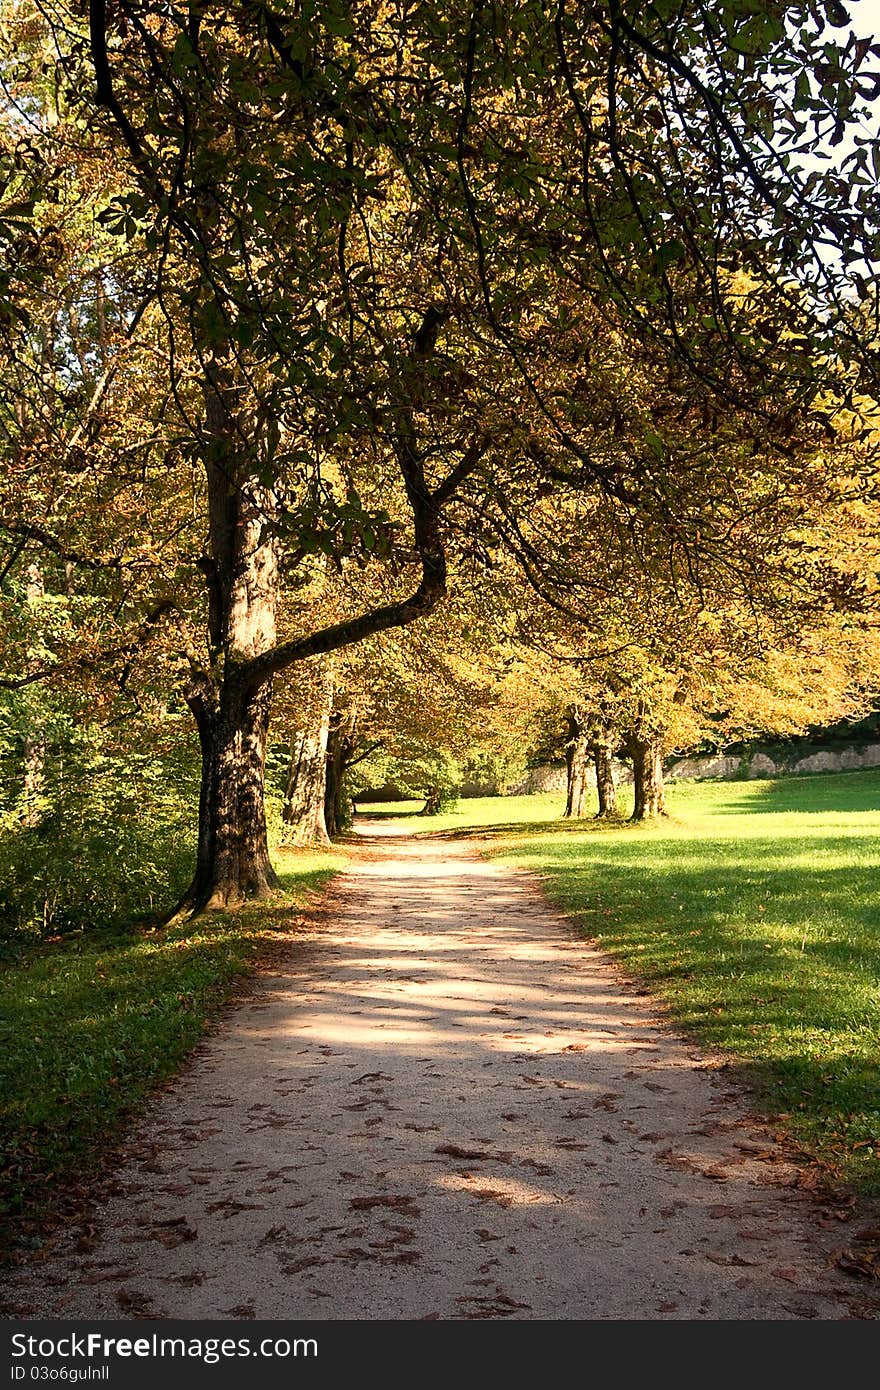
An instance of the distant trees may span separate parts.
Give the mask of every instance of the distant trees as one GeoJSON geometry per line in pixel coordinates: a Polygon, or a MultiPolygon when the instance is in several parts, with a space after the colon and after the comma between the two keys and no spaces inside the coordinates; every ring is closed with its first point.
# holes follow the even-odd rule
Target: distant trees
{"type": "Polygon", "coordinates": [[[486,750],[485,717],[493,695],[485,667],[489,652],[474,634],[473,595],[455,587],[442,611],[411,627],[373,638],[336,655],[321,671],[314,665],[311,688],[322,692],[318,698],[304,699],[304,684],[279,692],[279,718],[294,728],[288,787],[294,780],[302,791],[295,803],[285,806],[287,837],[293,843],[321,841],[323,831],[313,832],[316,819],[332,836],[348,826],[347,801],[363,787],[393,782],[402,790],[425,801],[425,815],[434,814],[454,800],[470,757],[486,750]],[[299,764],[304,739],[316,748],[322,725],[325,750],[321,778],[300,781],[299,764]]]}
{"type": "MultiPolygon", "coordinates": [[[[634,819],[648,819],[664,811],[662,763],[670,751],[770,735],[785,735],[864,712],[876,698],[880,655],[876,619],[877,533],[869,521],[871,506],[860,498],[859,470],[873,468],[870,452],[851,444],[845,430],[814,459],[815,478],[825,477],[827,486],[799,499],[753,496],[755,519],[737,524],[729,545],[708,545],[697,556],[670,543],[666,530],[647,517],[585,499],[564,509],[540,501],[518,525],[517,548],[526,557],[517,574],[510,559],[498,560],[493,585],[500,645],[511,657],[499,695],[502,719],[531,731],[531,741],[565,754],[568,767],[567,816],[594,814],[585,784],[596,760],[601,814],[608,811],[612,786],[608,772],[610,754],[625,755],[632,765],[635,788],[634,819]],[[543,541],[553,530],[555,567],[536,574],[527,557],[548,553],[543,541]],[[581,539],[588,525],[594,548],[585,549],[581,539]],[[533,717],[536,710],[547,711],[542,724],[533,717]]],[[[748,500],[749,478],[741,478],[742,503],[748,500]]]]}
{"type": "Polygon", "coordinates": [[[614,818],[617,814],[616,788],[613,763],[614,755],[620,751],[621,734],[611,717],[607,698],[599,697],[589,704],[574,702],[565,707],[564,749],[567,773],[566,804],[564,814],[566,818],[581,818],[588,814],[590,775],[591,769],[597,794],[597,818],[614,818]]]}

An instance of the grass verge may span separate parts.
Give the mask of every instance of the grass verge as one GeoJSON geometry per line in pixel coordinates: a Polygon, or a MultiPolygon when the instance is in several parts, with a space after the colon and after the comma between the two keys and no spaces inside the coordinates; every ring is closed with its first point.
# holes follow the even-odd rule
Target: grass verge
{"type": "Polygon", "coordinates": [[[99,1168],[101,1159],[156,1086],[171,1077],[202,1034],[217,1008],[230,998],[245,973],[296,931],[296,911],[345,864],[345,854],[289,851],[279,854],[277,867],[288,897],[282,904],[251,907],[166,930],[92,932],[33,948],[5,961],[0,982],[0,1227],[13,1245],[39,1245],[43,1227],[81,1181],[99,1168]]]}
{"type": "MultiPolygon", "coordinates": [[[[880,773],[868,772],[755,782],[673,784],[669,790],[670,818],[654,827],[548,822],[562,810],[561,798],[543,797],[464,801],[436,827],[446,834],[474,830],[483,840],[487,853],[536,872],[550,900],[666,1002],[671,1019],[701,1042],[728,1055],[736,1071],[753,1086],[763,1107],[840,1182],[880,1197],[880,773]]],[[[415,818],[405,824],[419,831],[427,822],[415,818]]]]}

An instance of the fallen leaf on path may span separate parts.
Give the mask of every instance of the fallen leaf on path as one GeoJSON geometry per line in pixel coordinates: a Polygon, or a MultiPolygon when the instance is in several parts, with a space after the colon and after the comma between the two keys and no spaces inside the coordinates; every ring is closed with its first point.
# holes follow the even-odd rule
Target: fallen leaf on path
{"type": "Polygon", "coordinates": [[[513,1156],[512,1152],[496,1152],[490,1148],[486,1150],[477,1150],[477,1148],[463,1148],[458,1144],[438,1144],[434,1154],[442,1154],[452,1158],[473,1158],[484,1159],[496,1163],[509,1163],[513,1156]]]}
{"type": "Polygon", "coordinates": [[[855,1277],[871,1280],[880,1280],[880,1230],[869,1229],[856,1236],[850,1248],[842,1252],[836,1262],[837,1266],[846,1273],[855,1277]]]}
{"type": "Polygon", "coordinates": [[[265,1210],[265,1204],[257,1203],[243,1203],[231,1198],[226,1198],[207,1204],[205,1210],[209,1213],[222,1213],[225,1220],[244,1211],[257,1210],[265,1210]]]}
{"type": "Polygon", "coordinates": [[[461,1316],[466,1319],[483,1319],[509,1317],[518,1309],[523,1309],[531,1311],[531,1305],[514,1300],[503,1294],[497,1294],[493,1296],[463,1296],[456,1299],[456,1303],[463,1307],[461,1316]],[[470,1305],[465,1312],[464,1305],[470,1305]]]}
{"type": "Polygon", "coordinates": [[[553,1174],[554,1170],[546,1164],[530,1158],[524,1158],[520,1160],[521,1166],[530,1169],[540,1176],[548,1176],[553,1174]]]}
{"type": "Polygon", "coordinates": [[[119,1289],[116,1294],[116,1300],[122,1309],[131,1317],[137,1319],[151,1319],[157,1316],[152,1308],[153,1298],[141,1291],[129,1289],[119,1289]]]}
{"type": "Polygon", "coordinates": [[[493,1202],[505,1209],[514,1205],[514,1197],[509,1193],[501,1190],[488,1188],[471,1189],[471,1195],[481,1200],[493,1202]]]}
{"type": "Polygon", "coordinates": [[[241,1304],[223,1311],[226,1316],[236,1319],[256,1319],[256,1313],[252,1304],[249,1303],[245,1304],[241,1304]]]}
{"type": "Polygon", "coordinates": [[[449,1143],[435,1147],[435,1153],[461,1159],[469,1160],[473,1159],[482,1160],[497,1157],[489,1151],[469,1149],[449,1143]]]}
{"type": "Polygon", "coordinates": [[[349,1205],[350,1210],[368,1210],[378,1207],[388,1208],[399,1212],[404,1215],[416,1217],[421,1215],[421,1210],[410,1196],[389,1194],[366,1197],[356,1197],[350,1200],[349,1205]]]}

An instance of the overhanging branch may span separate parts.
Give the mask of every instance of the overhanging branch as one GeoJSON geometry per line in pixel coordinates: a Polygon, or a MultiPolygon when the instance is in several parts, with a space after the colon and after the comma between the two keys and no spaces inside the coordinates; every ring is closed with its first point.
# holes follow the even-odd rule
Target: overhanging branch
{"type": "Polygon", "coordinates": [[[426,486],[422,464],[408,437],[398,442],[397,454],[413,514],[415,543],[422,569],[421,582],[408,598],[330,626],[308,636],[283,643],[249,662],[242,674],[246,684],[256,687],[296,662],[327,653],[396,627],[405,626],[430,612],[445,597],[447,573],[445,550],[439,524],[442,506],[451,500],[460,484],[476,467],[486,448],[487,439],[480,435],[469,446],[459,463],[432,494],[426,486]]]}

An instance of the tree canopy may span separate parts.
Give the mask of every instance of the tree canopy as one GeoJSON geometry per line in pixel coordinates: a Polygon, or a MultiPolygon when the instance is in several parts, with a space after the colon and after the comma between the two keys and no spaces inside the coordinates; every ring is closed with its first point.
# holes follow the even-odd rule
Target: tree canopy
{"type": "Polygon", "coordinates": [[[623,624],[649,663],[659,609],[689,631],[719,630],[769,612],[789,630],[871,606],[878,300],[877,150],[862,124],[879,87],[878,46],[850,31],[843,5],[727,0],[723,3],[449,4],[309,0],[158,8],[145,0],[91,1],[88,12],[63,0],[17,0],[4,6],[0,330],[6,388],[2,405],[3,687],[18,693],[40,684],[99,689],[128,709],[191,710],[202,760],[197,868],[180,908],[189,912],[272,891],[262,786],[274,682],[295,683],[298,665],[424,618],[441,604],[455,575],[478,587],[516,571],[543,607],[601,652],[623,624]],[[43,599],[28,600],[28,567],[37,564],[43,599]]]}

